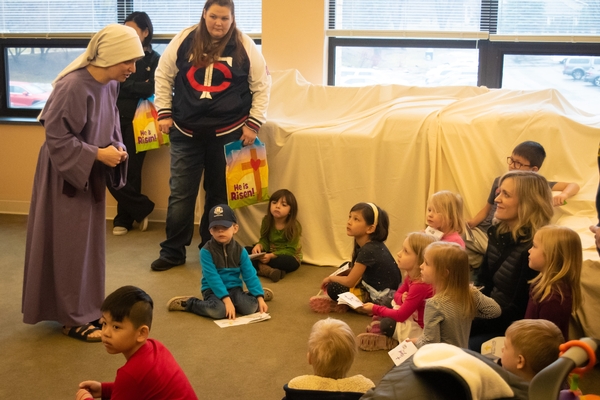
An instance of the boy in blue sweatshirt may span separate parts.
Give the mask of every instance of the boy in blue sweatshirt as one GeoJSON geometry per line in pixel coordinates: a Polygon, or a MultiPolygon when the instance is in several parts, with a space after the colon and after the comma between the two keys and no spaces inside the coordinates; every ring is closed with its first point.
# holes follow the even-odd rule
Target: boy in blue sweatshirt
{"type": "Polygon", "coordinates": [[[178,296],[171,299],[167,304],[169,311],[186,311],[216,319],[230,318],[235,320],[236,312],[242,315],[252,314],[258,311],[262,313],[267,312],[268,307],[265,301],[271,300],[273,294],[270,289],[263,289],[246,250],[233,239],[233,235],[237,232],[239,227],[233,210],[224,203],[211,208],[209,216],[209,230],[212,237],[203,247],[200,251],[200,259],[202,271],[201,289],[203,300],[190,296],[178,296]],[[248,292],[243,292],[243,283],[247,286],[248,292]]]}

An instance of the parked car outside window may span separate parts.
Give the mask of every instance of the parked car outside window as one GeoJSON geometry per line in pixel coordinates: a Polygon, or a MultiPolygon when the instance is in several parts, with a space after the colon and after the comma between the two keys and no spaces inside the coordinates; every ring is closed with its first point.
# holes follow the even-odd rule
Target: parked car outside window
{"type": "Polygon", "coordinates": [[[596,86],[600,86],[600,67],[596,68],[597,67],[591,67],[586,73],[583,79],[586,82],[591,82],[596,86]]]}
{"type": "Polygon", "coordinates": [[[9,85],[10,95],[10,106],[13,107],[38,108],[42,108],[49,96],[50,92],[34,84],[25,82],[14,81],[10,81],[9,85]]]}
{"type": "Polygon", "coordinates": [[[585,75],[586,71],[595,66],[600,68],[600,58],[588,57],[570,57],[566,59],[564,65],[563,74],[567,75],[571,75],[574,79],[578,80],[582,79],[585,75]]]}

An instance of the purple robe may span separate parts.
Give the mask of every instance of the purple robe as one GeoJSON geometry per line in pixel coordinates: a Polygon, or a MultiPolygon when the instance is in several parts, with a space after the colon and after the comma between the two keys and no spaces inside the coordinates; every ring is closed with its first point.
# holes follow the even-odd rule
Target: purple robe
{"type": "Polygon", "coordinates": [[[40,150],[34,181],[28,222],[22,303],[23,321],[32,324],[45,320],[56,321],[68,326],[82,325],[101,317],[100,307],[105,296],[105,202],[106,174],[110,173],[114,187],[124,186],[126,163],[122,163],[115,169],[96,161],[97,149],[112,145],[123,147],[116,104],[119,83],[115,81],[103,84],[95,80],[85,67],[70,73],[57,83],[39,119],[45,129],[46,140],[40,150]]]}

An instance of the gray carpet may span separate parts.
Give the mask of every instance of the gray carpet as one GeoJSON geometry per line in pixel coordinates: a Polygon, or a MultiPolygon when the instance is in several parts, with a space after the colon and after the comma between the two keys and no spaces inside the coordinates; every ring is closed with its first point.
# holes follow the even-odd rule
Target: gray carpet
{"type": "MultiPolygon", "coordinates": [[[[222,329],[209,319],[182,312],[168,312],[166,302],[175,295],[199,295],[200,275],[197,250],[198,236],[188,250],[187,264],[164,272],[152,272],[148,266],[158,255],[160,242],[164,239],[164,224],[151,222],[147,232],[132,231],[120,238],[107,233],[106,293],[124,285],[136,285],[147,291],[155,302],[154,321],[150,336],[163,342],[171,351],[185,372],[200,399],[281,399],[284,394],[282,386],[295,376],[313,373],[306,359],[308,334],[313,323],[326,316],[313,313],[308,306],[308,299],[317,293],[322,278],[332,272],[334,268],[305,265],[276,284],[261,278],[264,286],[272,288],[276,297],[268,304],[272,320],[249,325],[222,329]]],[[[26,216],[0,214],[0,293],[0,341],[2,349],[0,399],[73,399],[79,382],[88,379],[112,381],[118,368],[126,362],[123,355],[108,355],[101,344],[79,342],[62,334],[59,323],[46,322],[30,325],[22,323],[21,300],[26,229],[26,216]]],[[[360,352],[350,373],[364,375],[376,382],[394,365],[385,351],[360,352]]],[[[346,321],[357,334],[363,332],[370,318],[353,313],[331,315],[346,321]]],[[[112,223],[107,222],[107,232],[111,231],[112,223]]]]}

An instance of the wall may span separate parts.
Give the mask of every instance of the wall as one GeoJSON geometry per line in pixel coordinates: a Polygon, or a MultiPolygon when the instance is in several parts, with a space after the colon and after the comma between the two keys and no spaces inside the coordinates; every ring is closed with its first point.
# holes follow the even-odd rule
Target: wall
{"type": "Polygon", "coordinates": [[[326,83],[326,40],[325,36],[326,18],[326,0],[304,0],[300,1],[280,0],[263,0],[263,39],[262,50],[271,70],[297,69],[310,83],[321,84],[326,83]]]}
{"type": "MultiPolygon", "coordinates": [[[[2,157],[0,157],[0,171],[4,171],[0,179],[0,213],[28,214],[29,205],[39,150],[44,140],[44,132],[41,126],[25,125],[12,125],[0,124],[0,143],[2,143],[2,157]]],[[[152,219],[162,220],[166,219],[166,211],[169,192],[168,188],[169,170],[169,152],[167,148],[150,151],[147,155],[144,167],[144,191],[156,204],[155,211],[152,215],[152,219]]],[[[111,218],[116,214],[116,202],[107,191],[107,216],[111,218]]]]}
{"type": "MultiPolygon", "coordinates": [[[[305,0],[292,2],[288,0],[263,0],[263,25],[262,48],[270,70],[283,69],[297,69],[309,81],[316,84],[322,84],[325,80],[326,61],[325,36],[325,0],[305,0]]],[[[0,213],[13,213],[24,214],[28,213],[34,174],[39,149],[44,140],[44,131],[39,125],[22,125],[0,124],[0,141],[3,155],[0,159],[0,171],[4,171],[0,179],[0,213]]],[[[165,220],[168,199],[169,159],[168,148],[148,152],[144,166],[143,190],[156,204],[155,211],[150,215],[150,220],[165,220]]],[[[109,193],[107,199],[107,217],[112,218],[116,213],[116,203],[109,193]]]]}

